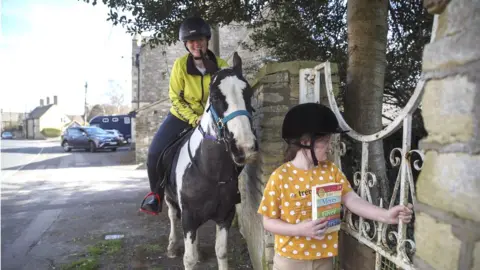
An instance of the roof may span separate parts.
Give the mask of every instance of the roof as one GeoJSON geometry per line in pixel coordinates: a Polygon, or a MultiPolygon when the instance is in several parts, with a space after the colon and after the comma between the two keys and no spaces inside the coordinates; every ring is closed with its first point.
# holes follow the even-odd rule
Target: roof
{"type": "Polygon", "coordinates": [[[70,121],[75,121],[79,123],[83,123],[83,116],[81,115],[66,115],[72,120],[70,121]]]}
{"type": "Polygon", "coordinates": [[[50,105],[43,106],[39,106],[35,108],[32,112],[30,112],[28,120],[29,119],[38,119],[46,113],[54,104],[50,104],[50,105]]]}

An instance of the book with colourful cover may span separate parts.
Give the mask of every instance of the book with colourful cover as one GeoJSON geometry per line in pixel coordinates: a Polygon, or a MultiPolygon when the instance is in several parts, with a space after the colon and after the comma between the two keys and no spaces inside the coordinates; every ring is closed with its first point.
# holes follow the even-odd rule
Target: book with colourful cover
{"type": "Polygon", "coordinates": [[[341,210],[341,200],[343,185],[340,183],[328,183],[330,184],[317,185],[312,187],[312,221],[321,218],[326,218],[328,222],[327,225],[327,229],[325,233],[326,234],[340,230],[341,218],[340,214],[341,210]]]}

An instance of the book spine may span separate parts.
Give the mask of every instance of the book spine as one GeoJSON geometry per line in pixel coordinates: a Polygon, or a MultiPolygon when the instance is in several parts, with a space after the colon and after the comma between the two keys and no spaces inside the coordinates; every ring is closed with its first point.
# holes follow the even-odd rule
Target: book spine
{"type": "Polygon", "coordinates": [[[327,224],[327,229],[325,233],[326,234],[334,232],[339,231],[341,226],[341,222],[340,218],[336,218],[338,219],[333,219],[328,221],[327,224]]]}
{"type": "Polygon", "coordinates": [[[317,207],[328,206],[326,205],[336,204],[341,202],[341,196],[332,196],[330,197],[329,197],[317,199],[317,207]]]}
{"type": "Polygon", "coordinates": [[[334,207],[334,208],[323,210],[319,215],[319,217],[325,217],[337,215],[341,212],[340,206],[339,204],[334,207]]]}

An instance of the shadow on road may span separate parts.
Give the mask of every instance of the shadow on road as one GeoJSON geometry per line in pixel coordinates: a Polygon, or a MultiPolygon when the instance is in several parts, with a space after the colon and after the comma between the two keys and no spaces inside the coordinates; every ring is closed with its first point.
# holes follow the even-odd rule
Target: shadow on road
{"type": "MultiPolygon", "coordinates": [[[[2,250],[8,247],[29,224],[21,222],[20,216],[29,216],[53,209],[62,209],[61,213],[45,233],[43,233],[40,240],[30,247],[28,255],[32,259],[27,266],[36,265],[34,269],[59,269],[63,265],[71,265],[88,257],[92,247],[104,242],[105,234],[124,234],[120,248],[113,253],[97,256],[99,269],[183,269],[182,255],[183,249],[183,239],[180,225],[176,228],[181,240],[179,244],[179,255],[175,258],[168,258],[166,254],[170,224],[167,214],[167,208],[164,203],[164,211],[158,216],[151,216],[138,212],[139,204],[148,190],[148,181],[146,177],[131,177],[125,176],[114,179],[81,187],[69,185],[68,181],[46,186],[42,186],[43,181],[27,183],[31,192],[27,194],[18,194],[14,192],[2,194],[2,219],[19,217],[19,223],[2,223],[2,250]],[[47,199],[52,202],[63,197],[66,199],[60,204],[39,204],[47,199]]],[[[215,251],[215,224],[210,220],[199,229],[199,248],[201,260],[196,269],[218,269],[215,251]]],[[[231,269],[252,269],[246,244],[238,229],[233,227],[229,233],[228,256],[231,269]]],[[[2,266],[13,262],[9,259],[2,256],[2,266]]],[[[24,190],[28,187],[17,187],[12,190],[24,190]]]]}
{"type": "MultiPolygon", "coordinates": [[[[9,153],[30,154],[36,154],[42,151],[42,154],[50,154],[69,153],[84,152],[82,153],[89,152],[84,149],[74,149],[70,151],[72,152],[65,152],[62,148],[61,146],[50,146],[48,147],[27,147],[9,148],[5,148],[0,151],[3,153],[9,153]]],[[[128,145],[126,146],[121,146],[116,150],[119,151],[126,151],[130,150],[128,145]]],[[[111,150],[107,149],[99,149],[96,151],[101,152],[111,152],[111,150]]]]}
{"type": "Polygon", "coordinates": [[[66,153],[59,147],[48,147],[41,153],[44,154],[65,154],[64,155],[57,157],[45,159],[25,165],[20,165],[4,168],[1,170],[17,170],[21,168],[24,170],[42,170],[47,168],[50,169],[60,169],[70,167],[99,167],[134,164],[135,161],[134,152],[125,147],[120,148],[115,152],[108,150],[101,151],[93,153],[87,152],[80,150],[66,153]],[[78,162],[76,155],[80,155],[86,161],[82,162],[78,162]],[[65,164],[62,166],[58,166],[58,164],[65,164]],[[66,160],[62,163],[60,160],[66,160]],[[99,160],[93,162],[91,160],[99,160]]]}

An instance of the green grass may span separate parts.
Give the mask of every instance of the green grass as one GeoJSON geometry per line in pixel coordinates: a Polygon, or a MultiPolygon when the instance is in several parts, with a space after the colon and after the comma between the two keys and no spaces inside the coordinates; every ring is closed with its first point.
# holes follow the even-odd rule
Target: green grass
{"type": "Polygon", "coordinates": [[[123,239],[117,239],[115,240],[103,240],[99,242],[94,245],[87,247],[87,254],[85,254],[85,258],[80,259],[71,263],[67,265],[63,265],[61,269],[64,270],[71,270],[75,269],[82,270],[96,270],[100,268],[99,261],[100,256],[105,255],[113,255],[121,251],[123,244],[123,239]]]}
{"type": "Polygon", "coordinates": [[[162,247],[158,244],[146,244],[141,246],[145,251],[150,252],[158,252],[162,250],[162,247]]]}
{"type": "Polygon", "coordinates": [[[95,270],[99,269],[99,267],[98,258],[94,257],[95,258],[84,258],[73,262],[67,265],[62,266],[61,270],[71,270],[75,269],[86,270],[95,270]]]}
{"type": "Polygon", "coordinates": [[[114,240],[104,240],[94,245],[87,248],[89,254],[95,256],[99,256],[103,254],[111,255],[116,253],[120,251],[122,247],[122,243],[123,243],[121,239],[116,239],[114,240]]]}

